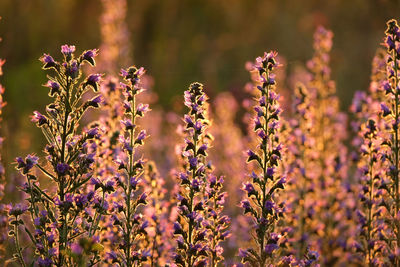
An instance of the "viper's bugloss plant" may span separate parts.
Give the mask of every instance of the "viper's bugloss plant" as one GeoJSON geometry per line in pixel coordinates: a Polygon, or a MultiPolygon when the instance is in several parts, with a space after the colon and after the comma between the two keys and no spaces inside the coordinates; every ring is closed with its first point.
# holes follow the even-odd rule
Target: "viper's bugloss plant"
{"type": "Polygon", "coordinates": [[[202,223],[204,219],[204,205],[205,175],[206,167],[201,157],[206,156],[208,146],[206,142],[209,137],[206,135],[205,130],[209,123],[205,116],[206,111],[204,107],[207,99],[203,91],[203,85],[199,83],[193,83],[185,93],[185,105],[189,108],[189,112],[184,118],[185,123],[184,130],[187,136],[185,140],[185,146],[182,152],[183,171],[178,174],[178,178],[180,186],[177,198],[177,202],[179,213],[178,221],[174,223],[174,233],[177,237],[177,245],[173,257],[176,264],[183,267],[190,266],[206,266],[207,260],[207,248],[206,237],[207,231],[202,223]]]}
{"type": "Polygon", "coordinates": [[[370,119],[361,126],[360,134],[363,138],[363,143],[360,148],[361,158],[358,165],[360,174],[359,196],[361,207],[356,211],[359,222],[359,241],[355,246],[363,257],[362,263],[368,264],[370,266],[378,266],[384,263],[380,259],[384,251],[384,247],[381,240],[383,236],[382,225],[384,225],[382,214],[382,207],[380,207],[382,194],[382,190],[380,182],[380,178],[384,174],[379,161],[381,142],[377,134],[377,126],[375,120],[370,119]]]}
{"type": "MultiPolygon", "coordinates": [[[[6,178],[0,154],[0,263],[22,266],[122,266],[169,266],[174,267],[265,266],[400,266],[400,150],[399,130],[400,114],[400,29],[396,20],[388,21],[383,49],[378,50],[373,60],[370,87],[366,90],[355,94],[350,110],[352,136],[347,136],[347,116],[342,113],[329,66],[333,33],[320,26],[314,34],[314,55],[305,68],[290,79],[296,83],[291,99],[285,98],[284,87],[277,87],[286,78],[277,58],[277,52],[266,53],[255,62],[246,64],[253,82],[246,85],[246,93],[254,99],[244,99],[241,110],[235,102],[241,97],[226,92],[218,94],[210,107],[202,83],[192,83],[184,94],[184,104],[189,110],[182,120],[179,114],[156,107],[150,114],[149,106],[157,101],[157,95],[150,90],[153,80],[143,69],[134,66],[121,70],[122,82],[115,77],[120,65],[129,60],[129,36],[125,22],[128,0],[102,0],[104,10],[101,18],[102,50],[103,57],[97,58],[98,50],[94,49],[77,54],[74,46],[65,45],[60,48],[64,59],[58,61],[46,54],[40,58],[49,80],[45,83],[51,102],[43,112],[35,111],[31,119],[43,133],[46,145],[43,151],[16,158],[16,167],[25,181],[19,188],[21,195],[5,197],[5,191],[14,189],[15,179],[6,178]],[[102,65],[93,70],[107,71],[107,77],[100,74],[90,74],[96,58],[102,65]],[[292,99],[293,109],[282,116],[281,105],[288,105],[292,99]],[[3,205],[4,199],[14,199],[15,205],[3,205]],[[244,113],[243,121],[236,120],[244,113]],[[88,110],[101,107],[98,112],[88,110]]],[[[0,84],[0,117],[4,106],[4,89],[0,84]]],[[[0,77],[4,60],[0,59],[0,77]]]]}
{"type": "Polygon", "coordinates": [[[18,204],[10,208],[9,212],[11,229],[10,236],[15,239],[16,252],[14,256],[22,266],[32,265],[47,266],[70,266],[86,262],[94,264],[100,259],[91,257],[95,252],[102,249],[95,236],[89,236],[89,227],[94,223],[86,209],[95,205],[96,199],[96,191],[85,192],[85,188],[93,175],[92,166],[95,160],[93,150],[89,145],[91,139],[98,138],[98,129],[94,127],[80,133],[78,128],[82,117],[89,108],[98,108],[102,101],[101,97],[95,96],[87,101],[82,99],[83,95],[90,90],[97,92],[102,75],[92,74],[86,77],[82,77],[81,70],[82,66],[87,63],[94,66],[97,49],[84,51],[79,57],[75,57],[75,46],[63,45],[61,51],[64,57],[62,62],[55,61],[50,55],[46,54],[41,58],[44,70],[52,71],[54,75],[48,76],[49,80],[44,87],[49,87],[49,96],[53,99],[52,103],[46,106],[46,116],[35,110],[32,120],[42,131],[48,143],[44,150],[46,156],[42,161],[36,155],[28,155],[25,159],[20,157],[16,158],[17,168],[26,179],[26,183],[21,188],[27,195],[27,204],[18,204]],[[35,253],[29,257],[27,263],[22,255],[23,251],[19,237],[20,228],[24,229],[32,243],[35,253]],[[49,183],[39,183],[45,177],[49,179],[49,183]],[[21,216],[26,212],[29,216],[25,217],[21,216]]]}
{"type": "Polygon", "coordinates": [[[185,144],[182,150],[182,171],[178,174],[179,190],[177,197],[177,203],[179,215],[178,219],[174,224],[174,233],[177,238],[177,246],[173,255],[175,263],[179,266],[185,267],[200,266],[207,266],[207,259],[209,250],[207,220],[205,213],[207,209],[207,199],[205,195],[208,176],[206,159],[209,147],[209,143],[213,137],[206,131],[210,123],[206,114],[207,110],[207,97],[203,90],[203,85],[199,83],[192,83],[184,93],[185,105],[189,108],[189,112],[184,116],[185,127],[184,125],[185,144]]]}
{"type": "Polygon", "coordinates": [[[311,94],[303,84],[298,84],[295,89],[293,101],[293,118],[290,122],[290,134],[287,140],[288,150],[288,155],[287,160],[289,165],[287,186],[288,196],[286,224],[290,227],[289,241],[291,254],[295,256],[296,264],[303,266],[309,266],[317,260],[318,254],[310,241],[310,235],[315,230],[314,225],[310,223],[314,218],[315,210],[314,211],[315,199],[314,188],[317,177],[314,168],[316,164],[314,149],[315,140],[311,133],[313,126],[314,109],[311,105],[311,94]]]}
{"type": "Polygon", "coordinates": [[[315,175],[319,178],[315,179],[315,195],[317,200],[314,206],[315,210],[315,216],[313,221],[316,225],[310,239],[318,247],[318,251],[321,256],[321,263],[326,265],[345,264],[349,259],[353,241],[355,225],[351,223],[354,218],[355,201],[354,194],[351,189],[350,182],[347,178],[348,170],[347,149],[343,142],[347,137],[347,116],[340,112],[335,83],[331,78],[329,65],[333,34],[332,32],[322,27],[318,27],[314,35],[314,55],[307,65],[312,79],[306,84],[311,96],[311,104],[314,110],[312,135],[315,140],[314,150],[317,163],[314,168],[315,175]]]}
{"type": "Polygon", "coordinates": [[[241,202],[244,213],[252,218],[253,227],[252,232],[255,243],[252,247],[248,248],[240,249],[239,254],[243,262],[247,262],[254,266],[264,266],[268,264],[273,264],[279,260],[278,253],[280,246],[281,233],[275,232],[277,221],[283,217],[283,209],[282,204],[276,201],[276,194],[283,189],[287,179],[278,172],[281,159],[282,145],[279,140],[278,132],[279,126],[279,116],[281,112],[278,101],[279,96],[275,91],[275,77],[273,71],[279,65],[276,59],[277,52],[265,53],[263,57],[258,57],[254,66],[258,73],[256,82],[260,84],[256,87],[260,92],[255,106],[254,129],[258,137],[258,145],[255,149],[247,151],[249,163],[255,163],[254,172],[250,174],[251,181],[244,183],[243,188],[247,195],[241,202]]]}
{"type": "Polygon", "coordinates": [[[385,171],[386,165],[382,155],[382,151],[385,128],[385,123],[380,114],[381,106],[381,102],[384,98],[382,86],[385,79],[386,67],[385,52],[379,49],[376,54],[373,60],[372,67],[371,81],[368,93],[363,91],[358,91],[354,96],[352,105],[350,109],[354,118],[351,125],[355,136],[352,141],[353,150],[352,159],[355,163],[357,167],[355,174],[356,180],[354,180],[355,186],[359,201],[356,212],[358,224],[357,231],[357,238],[354,244],[354,255],[353,259],[360,265],[379,266],[383,264],[383,258],[386,252],[383,238],[385,231],[384,226],[384,210],[381,206],[381,200],[384,196],[384,191],[381,187],[381,182],[386,175],[385,171]]]}
{"type": "Polygon", "coordinates": [[[384,43],[387,49],[386,79],[382,85],[384,91],[386,96],[381,105],[382,110],[381,114],[384,119],[386,126],[382,133],[383,141],[382,157],[387,160],[386,169],[387,177],[381,177],[380,188],[384,190],[384,196],[380,205],[386,208],[386,234],[384,238],[386,242],[388,251],[388,257],[389,263],[397,267],[400,263],[399,247],[400,241],[399,207],[400,209],[399,174],[399,159],[400,155],[399,146],[399,131],[398,127],[400,118],[399,109],[400,102],[399,95],[399,86],[400,32],[398,24],[396,20],[390,20],[387,24],[386,37],[384,43]]]}
{"type": "Polygon", "coordinates": [[[141,190],[142,178],[144,170],[144,159],[137,152],[138,147],[143,145],[147,135],[145,130],[137,130],[137,119],[143,117],[148,110],[148,105],[140,103],[136,103],[136,97],[142,91],[140,79],[145,72],[143,68],[137,68],[133,66],[126,69],[122,69],[121,74],[124,80],[121,84],[121,88],[124,92],[125,101],[123,103],[125,110],[125,117],[121,121],[122,129],[119,140],[123,153],[122,152],[116,162],[120,171],[116,177],[116,187],[117,199],[113,204],[113,224],[119,230],[115,232],[120,235],[120,241],[117,247],[108,253],[108,260],[112,263],[117,263],[122,266],[131,266],[140,265],[151,256],[149,248],[142,248],[140,242],[147,233],[146,229],[149,223],[142,215],[139,207],[147,204],[147,193],[141,190]]]}

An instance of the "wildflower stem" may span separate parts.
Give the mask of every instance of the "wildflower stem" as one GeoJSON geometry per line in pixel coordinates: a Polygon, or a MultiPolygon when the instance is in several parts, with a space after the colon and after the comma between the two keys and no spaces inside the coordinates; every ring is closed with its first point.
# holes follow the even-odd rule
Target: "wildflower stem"
{"type": "Polygon", "coordinates": [[[24,267],[26,267],[26,263],[25,262],[22,254],[22,250],[19,243],[19,237],[18,220],[18,216],[15,216],[14,232],[15,234],[15,244],[18,257],[20,264],[24,267]]]}
{"type": "MultiPolygon", "coordinates": [[[[264,180],[263,178],[262,195],[263,195],[262,202],[262,217],[266,217],[266,203],[267,199],[266,192],[267,173],[268,151],[268,139],[264,138],[262,142],[263,142],[263,165],[262,167],[264,180]]],[[[263,128],[266,134],[269,135],[268,127],[269,115],[269,85],[267,85],[262,92],[262,96],[266,98],[266,105],[264,117],[265,120],[263,128]]],[[[262,232],[260,238],[260,255],[261,259],[260,266],[264,266],[265,265],[266,257],[264,250],[264,246],[265,240],[266,229],[262,229],[262,232]]],[[[267,78],[269,75],[269,71],[267,71],[266,74],[267,78]]]]}
{"type": "MultiPolygon", "coordinates": [[[[373,199],[373,192],[374,188],[373,181],[373,162],[374,164],[372,152],[373,154],[372,147],[372,137],[370,133],[369,140],[369,168],[368,172],[369,176],[369,187],[370,185],[369,192],[368,215],[368,238],[367,243],[371,242],[372,236],[372,223],[373,217],[372,219],[373,199]]],[[[368,263],[370,267],[372,267],[373,266],[372,261],[372,249],[368,244],[368,263]]]]}
{"type": "MultiPolygon", "coordinates": [[[[66,95],[64,99],[65,101],[65,107],[63,127],[62,130],[63,130],[61,138],[62,139],[61,150],[62,148],[61,155],[61,163],[65,163],[65,153],[67,133],[69,110],[70,109],[69,104],[69,96],[71,85],[68,79],[66,89],[66,95]]],[[[65,213],[62,209],[62,206],[60,206],[60,213],[61,231],[59,245],[59,266],[63,266],[64,262],[64,252],[67,238],[68,234],[67,223],[67,217],[65,213]]],[[[65,175],[59,175],[58,180],[60,181],[59,188],[60,201],[64,203],[65,193],[65,175]]]]}

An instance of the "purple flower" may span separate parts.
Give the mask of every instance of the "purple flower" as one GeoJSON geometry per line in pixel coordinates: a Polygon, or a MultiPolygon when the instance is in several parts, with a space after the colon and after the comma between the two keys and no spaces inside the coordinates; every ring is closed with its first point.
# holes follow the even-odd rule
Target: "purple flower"
{"type": "Polygon", "coordinates": [[[266,173],[266,178],[272,179],[274,175],[275,171],[274,167],[268,167],[266,173]]]}
{"type": "Polygon", "coordinates": [[[283,177],[279,180],[278,181],[276,185],[277,188],[284,189],[284,184],[286,183],[286,179],[287,178],[283,177]]]}
{"type": "Polygon", "coordinates": [[[64,176],[65,175],[69,172],[70,168],[70,166],[68,164],[64,163],[58,163],[56,167],[56,171],[60,176],[64,176]]]}
{"type": "Polygon", "coordinates": [[[121,76],[125,78],[127,80],[132,80],[136,81],[136,80],[140,79],[140,78],[145,72],[144,68],[142,67],[138,69],[134,66],[133,66],[129,68],[125,70],[126,69],[121,69],[121,76]]]}
{"type": "Polygon", "coordinates": [[[125,126],[125,130],[132,130],[134,129],[136,125],[134,125],[130,119],[124,119],[126,120],[121,120],[121,123],[125,126]]]}
{"type": "Polygon", "coordinates": [[[391,110],[388,108],[386,104],[382,103],[381,102],[381,107],[383,114],[384,118],[385,117],[391,114],[391,110]]]}
{"type": "Polygon", "coordinates": [[[268,213],[272,214],[274,207],[275,209],[275,205],[274,203],[270,201],[266,201],[265,204],[265,208],[268,213]]]}
{"type": "Polygon", "coordinates": [[[34,115],[32,117],[31,121],[38,124],[39,128],[40,127],[48,123],[48,119],[43,115],[37,111],[34,111],[34,115]]]}
{"type": "Polygon", "coordinates": [[[392,88],[389,82],[389,81],[386,80],[382,82],[382,87],[386,93],[390,93],[392,90],[392,88]]]}
{"type": "Polygon", "coordinates": [[[146,104],[139,103],[137,107],[136,114],[141,117],[147,112],[149,111],[149,106],[150,105],[146,104]]]}
{"type": "Polygon", "coordinates": [[[91,86],[94,90],[96,92],[98,91],[99,83],[101,80],[102,75],[100,74],[92,74],[89,76],[88,77],[86,81],[86,85],[91,86]]]}
{"type": "Polygon", "coordinates": [[[142,144],[144,139],[147,137],[146,132],[146,130],[142,130],[138,135],[135,141],[135,143],[140,144],[142,144]]]}
{"type": "Polygon", "coordinates": [[[49,80],[46,84],[45,86],[49,88],[50,88],[50,92],[49,95],[52,96],[55,94],[59,94],[60,90],[60,86],[58,82],[55,82],[51,80],[49,80]]]}
{"type": "Polygon", "coordinates": [[[12,206],[11,207],[9,211],[9,215],[11,216],[15,216],[16,217],[23,214],[24,213],[29,209],[25,206],[21,204],[17,204],[12,206]]]}
{"type": "MultiPolygon", "coordinates": [[[[124,149],[130,153],[134,152],[133,151],[133,147],[130,145],[130,141],[129,140],[124,138],[124,136],[120,135],[119,137],[119,141],[122,145],[124,149]]],[[[126,165],[124,164],[120,165],[120,169],[124,167],[126,165]]],[[[121,160],[120,163],[123,163],[121,160]]]]}
{"type": "Polygon", "coordinates": [[[88,201],[87,196],[83,195],[78,195],[74,197],[74,200],[75,204],[78,208],[83,209],[85,205],[86,205],[88,201]]]}
{"type": "Polygon", "coordinates": [[[174,222],[173,226],[174,228],[174,234],[178,235],[183,233],[182,227],[181,226],[178,222],[174,222]]]}
{"type": "Polygon", "coordinates": [[[43,267],[51,267],[53,263],[53,261],[49,258],[45,257],[47,258],[43,258],[39,257],[37,261],[38,265],[38,266],[43,267]]]}
{"type": "Polygon", "coordinates": [[[95,64],[94,56],[95,58],[98,54],[98,49],[93,49],[91,50],[86,50],[82,55],[82,60],[87,60],[85,61],[89,62],[93,67],[95,64]]]}
{"type": "Polygon", "coordinates": [[[265,251],[267,255],[272,255],[272,254],[275,250],[279,248],[280,247],[276,244],[267,244],[265,247],[265,251]]]}
{"type": "Polygon", "coordinates": [[[267,137],[267,135],[264,130],[260,130],[258,133],[258,136],[262,139],[266,139],[267,137]]]}
{"type": "Polygon", "coordinates": [[[248,197],[249,197],[253,195],[257,195],[255,194],[257,193],[254,187],[251,183],[247,183],[243,184],[243,190],[247,192],[248,197]]]}
{"type": "Polygon", "coordinates": [[[74,59],[70,64],[64,63],[63,62],[64,69],[65,67],[65,72],[66,76],[71,77],[69,78],[75,79],[77,77],[79,70],[78,63],[74,59]]]}
{"type": "Polygon", "coordinates": [[[197,167],[198,163],[198,158],[196,157],[190,157],[189,160],[190,167],[194,169],[197,167]]]}
{"type": "Polygon", "coordinates": [[[138,200],[138,204],[144,204],[144,206],[147,202],[146,201],[147,197],[147,193],[142,193],[138,200]]]}
{"type": "Polygon", "coordinates": [[[71,54],[75,52],[75,46],[73,45],[62,45],[61,48],[61,53],[62,53],[66,56],[71,56],[71,54]]]}
{"type": "Polygon", "coordinates": [[[259,161],[259,156],[252,151],[253,150],[248,150],[247,153],[248,157],[247,162],[250,162],[254,160],[259,161]]]}
{"type": "Polygon", "coordinates": [[[242,258],[245,258],[249,256],[249,255],[248,251],[243,249],[239,249],[239,251],[238,256],[242,258]]]}
{"type": "Polygon", "coordinates": [[[149,257],[151,257],[151,252],[149,248],[148,250],[146,250],[142,251],[142,259],[144,260],[149,257]]]}
{"type": "Polygon", "coordinates": [[[264,112],[263,108],[259,106],[255,106],[254,109],[256,111],[257,115],[257,117],[261,117],[264,116],[264,112]]]}
{"type": "Polygon", "coordinates": [[[174,228],[178,240],[174,258],[175,263],[179,265],[186,265],[192,261],[190,257],[195,258],[195,266],[202,266],[208,264],[217,266],[219,262],[223,260],[222,253],[217,253],[218,257],[213,257],[211,264],[207,259],[213,252],[222,250],[220,243],[224,240],[227,225],[223,223],[218,224],[221,218],[224,200],[224,192],[221,192],[222,185],[212,173],[213,165],[207,161],[207,151],[210,145],[208,141],[212,141],[212,137],[207,132],[209,124],[207,117],[205,102],[207,98],[203,91],[203,85],[199,83],[192,83],[184,94],[184,103],[189,109],[188,113],[184,115],[185,129],[185,137],[184,146],[181,154],[184,161],[182,165],[183,170],[180,174],[180,187],[177,196],[178,202],[179,222],[175,223],[174,228]],[[207,229],[211,227],[215,225],[216,229],[209,233],[207,229]],[[193,236],[194,238],[188,241],[186,236],[193,236]]]}
{"type": "Polygon", "coordinates": [[[139,177],[135,176],[136,177],[131,177],[130,180],[130,185],[134,191],[135,189],[136,191],[137,186],[140,181],[139,177]]]}
{"type": "Polygon", "coordinates": [[[17,165],[16,169],[22,169],[23,174],[27,174],[38,162],[38,160],[39,158],[33,155],[29,155],[25,158],[25,162],[21,157],[17,157],[16,159],[17,165]]]}
{"type": "Polygon", "coordinates": [[[246,199],[245,199],[243,200],[242,200],[240,204],[243,209],[244,209],[244,213],[247,214],[245,213],[251,212],[252,209],[251,206],[250,202],[246,199]]]}
{"type": "Polygon", "coordinates": [[[118,257],[116,253],[117,252],[111,251],[110,251],[106,253],[106,260],[111,262],[112,263],[117,263],[118,261],[118,257]]]}
{"type": "Polygon", "coordinates": [[[203,128],[204,128],[204,126],[200,120],[196,121],[196,122],[194,126],[195,131],[199,134],[201,133],[203,128]]]}
{"type": "Polygon", "coordinates": [[[57,66],[57,64],[51,56],[47,54],[45,54],[40,58],[40,62],[41,60],[43,64],[44,64],[43,69],[47,69],[52,68],[57,66]]]}
{"type": "Polygon", "coordinates": [[[109,180],[105,183],[104,188],[105,186],[105,190],[113,191],[113,186],[114,188],[115,182],[113,180],[109,180]]]}
{"type": "Polygon", "coordinates": [[[97,127],[93,127],[95,128],[92,128],[87,131],[87,135],[88,139],[91,139],[99,135],[98,134],[99,131],[97,127]]]}
{"type": "Polygon", "coordinates": [[[99,96],[96,96],[87,102],[88,104],[88,106],[96,108],[100,107],[100,104],[104,103],[103,102],[103,97],[101,95],[97,95],[99,96]]]}

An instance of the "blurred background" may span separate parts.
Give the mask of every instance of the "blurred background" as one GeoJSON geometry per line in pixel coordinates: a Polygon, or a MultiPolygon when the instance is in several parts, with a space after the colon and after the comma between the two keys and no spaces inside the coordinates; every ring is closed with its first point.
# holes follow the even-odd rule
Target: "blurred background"
{"type": "MultiPolygon", "coordinates": [[[[279,0],[274,1],[258,0],[128,0],[126,18],[127,35],[126,46],[128,50],[123,63],[144,66],[154,81],[153,90],[158,96],[158,105],[169,110],[179,110],[182,106],[182,94],[190,82],[197,81],[205,83],[210,98],[223,91],[232,91],[240,102],[244,86],[249,80],[249,75],[245,68],[245,63],[253,60],[267,50],[277,50],[284,60],[286,78],[299,66],[312,57],[313,32],[318,25],[322,25],[334,31],[334,45],[332,53],[332,77],[337,83],[337,91],[341,101],[341,109],[347,111],[355,90],[368,89],[371,60],[384,35],[386,21],[399,15],[399,0],[279,0]]],[[[8,60],[4,66],[4,75],[0,80],[6,89],[5,98],[8,103],[4,110],[1,136],[6,136],[5,149],[5,164],[10,168],[8,163],[17,156],[36,151],[43,145],[34,138],[41,133],[30,121],[29,117],[35,109],[43,111],[49,100],[46,89],[41,86],[46,80],[46,74],[41,69],[41,63],[37,60],[44,52],[60,59],[60,44],[76,44],[78,52],[98,47],[102,44],[101,26],[104,21],[100,19],[103,10],[102,1],[95,0],[0,0],[0,36],[3,40],[0,44],[0,57],[8,60]]],[[[290,79],[286,79],[286,84],[280,85],[291,90],[290,79]]]]}

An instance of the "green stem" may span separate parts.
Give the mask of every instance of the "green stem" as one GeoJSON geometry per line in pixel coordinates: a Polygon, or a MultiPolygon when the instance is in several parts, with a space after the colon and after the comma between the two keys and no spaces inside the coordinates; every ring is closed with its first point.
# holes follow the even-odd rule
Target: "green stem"
{"type": "Polygon", "coordinates": [[[14,229],[15,235],[15,244],[18,256],[20,263],[23,267],[27,267],[26,266],[21,250],[22,250],[19,244],[19,236],[18,223],[17,225],[18,220],[18,216],[16,216],[15,219],[14,229]]]}
{"type": "MultiPolygon", "coordinates": [[[[264,140],[263,138],[263,161],[262,165],[263,175],[263,180],[261,190],[262,188],[262,208],[261,206],[262,213],[262,217],[264,217],[266,213],[265,206],[267,199],[266,185],[267,181],[266,177],[267,175],[267,162],[269,161],[268,154],[268,139],[264,140]]],[[[264,115],[264,120],[265,120],[263,128],[265,134],[269,137],[268,125],[269,117],[269,111],[268,113],[269,105],[269,90],[270,88],[268,84],[263,92],[262,91],[262,96],[265,96],[266,100],[266,111],[264,115]]],[[[265,239],[266,229],[263,229],[260,238],[259,236],[260,252],[260,259],[261,261],[259,265],[264,266],[266,262],[266,256],[264,250],[265,239]]],[[[267,70],[266,75],[268,78],[269,73],[267,70]]]]}
{"type": "MultiPolygon", "coordinates": [[[[61,230],[59,244],[59,253],[58,266],[64,266],[64,252],[66,245],[68,233],[67,224],[67,217],[63,210],[60,207],[60,214],[61,230]]],[[[61,150],[62,148],[61,155],[61,163],[65,163],[65,154],[67,134],[68,121],[68,117],[70,112],[69,101],[69,93],[71,87],[69,81],[67,81],[67,87],[64,106],[65,105],[64,119],[61,140],[62,138],[61,150]]],[[[65,194],[64,187],[65,189],[65,177],[63,174],[60,178],[59,174],[58,179],[59,183],[60,181],[59,188],[59,194],[61,203],[64,202],[65,194]]]]}
{"type": "MultiPolygon", "coordinates": [[[[194,223],[190,218],[189,223],[188,242],[189,247],[192,243],[192,238],[194,227],[194,223]]],[[[193,157],[197,158],[196,157],[198,156],[197,153],[198,140],[199,136],[197,135],[196,130],[194,130],[193,141],[194,144],[193,157]]],[[[195,193],[193,188],[191,186],[190,188],[190,199],[189,212],[192,213],[193,211],[193,207],[194,197],[195,193]]],[[[192,267],[195,261],[195,258],[194,260],[191,254],[187,260],[188,264],[189,267],[192,267]]],[[[195,178],[196,174],[195,175],[196,170],[194,168],[192,171],[192,180],[195,178]]],[[[197,113],[195,113],[194,118],[194,122],[197,123],[195,122],[199,119],[197,113]]]]}
{"type": "MultiPolygon", "coordinates": [[[[372,232],[372,211],[373,207],[372,205],[374,185],[373,184],[373,158],[372,154],[373,152],[371,147],[372,145],[372,140],[371,135],[369,139],[370,145],[369,143],[370,148],[369,155],[370,156],[369,163],[369,184],[370,182],[369,200],[371,204],[371,207],[368,206],[368,237],[367,244],[368,244],[372,238],[371,236],[372,232]]],[[[368,261],[369,266],[371,267],[373,266],[372,261],[371,249],[368,245],[368,261]]]]}
{"type": "MultiPolygon", "coordinates": [[[[125,241],[126,249],[125,247],[126,260],[127,266],[132,266],[133,264],[131,257],[131,243],[132,245],[131,234],[132,229],[131,220],[131,197],[132,191],[130,181],[131,177],[133,177],[135,173],[134,162],[134,151],[133,146],[134,148],[135,132],[135,126],[130,131],[130,145],[132,150],[129,154],[129,161],[128,184],[128,190],[126,202],[127,208],[126,230],[125,241]]],[[[136,115],[136,98],[137,97],[133,96],[131,102],[131,121],[133,125],[135,125],[136,115]]]]}

